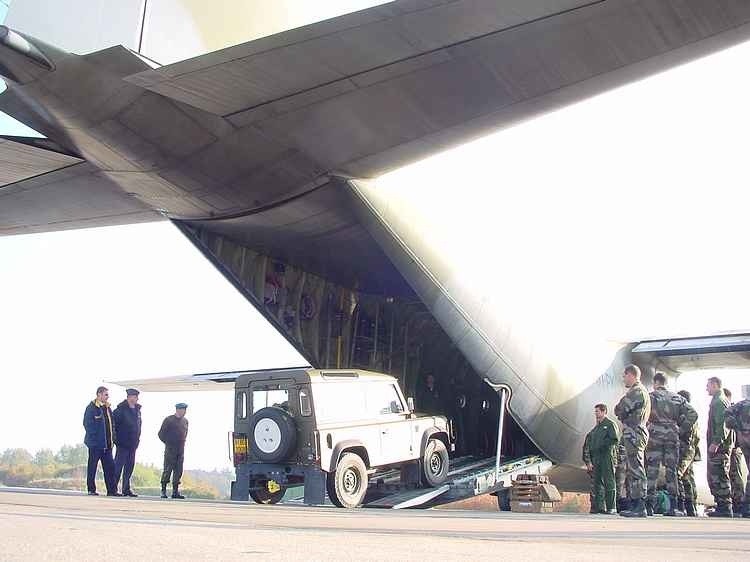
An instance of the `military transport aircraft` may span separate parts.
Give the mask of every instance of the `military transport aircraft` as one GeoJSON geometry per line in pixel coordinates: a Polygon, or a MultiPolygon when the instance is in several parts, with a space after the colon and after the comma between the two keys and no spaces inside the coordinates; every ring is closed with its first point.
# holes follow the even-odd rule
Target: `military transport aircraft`
{"type": "Polygon", "coordinates": [[[641,365],[647,380],[657,367],[675,376],[684,369],[745,364],[750,350],[750,336],[741,334],[672,340],[580,344],[586,358],[572,366],[535,340],[533,327],[519,328],[492,296],[465,282],[437,247],[426,244],[417,226],[377,191],[377,177],[400,166],[519,121],[750,39],[750,1],[736,0],[399,0],[161,67],[126,47],[113,47],[83,55],[73,55],[22,32],[0,26],[0,73],[9,87],[0,97],[0,109],[41,133],[45,138],[3,137],[0,142],[0,234],[9,235],[161,220],[171,221],[314,367],[363,368],[395,374],[411,394],[421,373],[432,372],[450,399],[447,410],[461,410],[470,439],[462,445],[467,453],[490,453],[498,420],[500,388],[511,392],[504,450],[509,454],[541,453],[562,467],[581,467],[581,441],[591,425],[591,405],[601,401],[614,404],[622,393],[621,370],[629,361],[641,365]]]}

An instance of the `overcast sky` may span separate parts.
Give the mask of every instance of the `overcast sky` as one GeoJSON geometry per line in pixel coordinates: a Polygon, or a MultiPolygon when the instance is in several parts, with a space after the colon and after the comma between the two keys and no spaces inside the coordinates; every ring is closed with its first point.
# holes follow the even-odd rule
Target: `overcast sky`
{"type": "MultiPolygon", "coordinates": [[[[564,336],[591,329],[611,339],[750,329],[747,199],[746,136],[750,126],[746,100],[750,98],[750,75],[739,70],[750,65],[750,46],[744,45],[537,119],[389,175],[381,183],[416,221],[423,221],[425,237],[464,267],[459,271],[469,277],[477,266],[502,265],[502,271],[480,271],[466,282],[496,283],[496,290],[558,317],[571,319],[554,332],[564,336]],[[487,224],[508,250],[487,260],[487,248],[459,242],[487,224]],[[561,248],[580,266],[564,277],[550,265],[560,262],[561,248]],[[502,198],[478,208],[476,189],[502,198]],[[543,280],[549,290],[533,293],[543,280]],[[622,222],[623,210],[632,221],[622,222]],[[450,232],[437,226],[451,224],[450,232]]],[[[82,441],[81,414],[95,387],[104,380],[296,365],[303,360],[170,224],[155,224],[0,238],[0,370],[4,400],[0,413],[0,448],[20,446],[35,449],[82,441]]],[[[188,402],[191,431],[185,465],[206,468],[227,466],[226,433],[232,426],[231,400],[224,394],[143,395],[144,435],[140,459],[160,463],[161,448],[154,434],[176,400],[188,402]]],[[[705,372],[677,384],[693,389],[701,409],[705,372]]],[[[725,374],[736,394],[746,373],[725,374]]],[[[125,392],[113,389],[114,402],[121,400],[125,392]]]]}

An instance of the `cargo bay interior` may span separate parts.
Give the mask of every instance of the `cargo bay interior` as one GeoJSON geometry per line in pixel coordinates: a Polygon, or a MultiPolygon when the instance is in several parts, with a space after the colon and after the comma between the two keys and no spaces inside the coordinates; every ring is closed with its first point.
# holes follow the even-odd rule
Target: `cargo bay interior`
{"type": "MultiPolygon", "coordinates": [[[[496,453],[500,402],[498,393],[478,376],[429,311],[385,256],[370,256],[370,263],[377,262],[379,284],[352,283],[353,288],[345,286],[339,273],[326,276],[313,266],[302,267],[276,257],[272,257],[231,237],[196,225],[176,224],[196,246],[315,368],[358,368],[387,373],[397,377],[406,397],[415,397],[415,408],[420,411],[419,397],[427,374],[433,375],[439,398],[439,411],[429,412],[445,415],[452,420],[456,438],[456,456],[494,457],[496,453]]],[[[540,453],[506,410],[503,433],[502,455],[506,460],[540,453]]]]}

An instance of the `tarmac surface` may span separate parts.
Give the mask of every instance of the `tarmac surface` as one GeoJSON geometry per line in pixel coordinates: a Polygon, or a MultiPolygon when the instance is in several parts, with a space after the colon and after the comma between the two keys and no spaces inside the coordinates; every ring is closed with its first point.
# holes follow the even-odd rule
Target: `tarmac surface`
{"type": "Polygon", "coordinates": [[[352,510],[290,506],[260,506],[227,502],[91,497],[75,493],[45,493],[0,489],[0,560],[235,560],[428,560],[497,560],[515,557],[521,560],[668,560],[747,559],[750,555],[750,519],[671,518],[657,517],[636,520],[604,515],[495,513],[440,510],[352,510]]]}

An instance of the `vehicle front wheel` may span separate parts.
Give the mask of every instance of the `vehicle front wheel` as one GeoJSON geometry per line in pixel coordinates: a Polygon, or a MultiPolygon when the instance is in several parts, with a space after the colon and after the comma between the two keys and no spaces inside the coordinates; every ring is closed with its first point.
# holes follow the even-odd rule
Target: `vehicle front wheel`
{"type": "Polygon", "coordinates": [[[422,461],[422,480],[424,485],[430,487],[435,487],[441,485],[447,480],[449,467],[449,457],[447,449],[444,443],[440,439],[431,438],[426,445],[422,461]]]}
{"type": "Polygon", "coordinates": [[[327,474],[327,489],[331,502],[338,507],[353,508],[360,507],[367,491],[368,483],[368,478],[366,465],[360,456],[354,453],[344,453],[338,462],[335,472],[327,474]]]}

